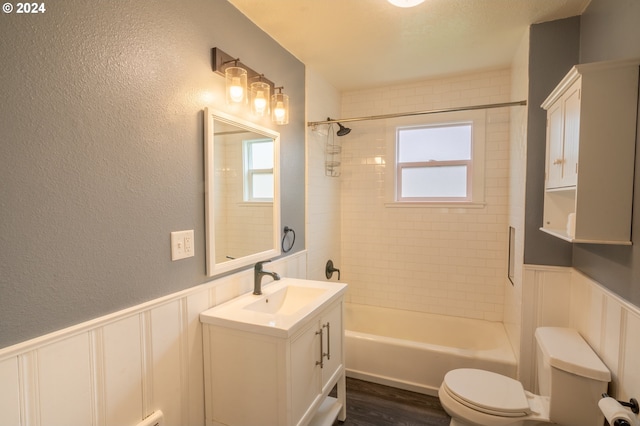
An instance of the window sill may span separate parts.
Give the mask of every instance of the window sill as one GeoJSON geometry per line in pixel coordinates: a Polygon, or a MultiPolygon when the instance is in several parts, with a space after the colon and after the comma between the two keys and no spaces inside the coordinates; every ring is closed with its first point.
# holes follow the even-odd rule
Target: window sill
{"type": "Polygon", "coordinates": [[[431,202],[419,201],[421,202],[414,201],[416,202],[390,202],[384,203],[386,208],[449,208],[472,209],[480,209],[487,207],[485,202],[431,202]]]}
{"type": "Polygon", "coordinates": [[[259,207],[266,206],[272,206],[274,202],[268,201],[263,202],[257,201],[245,201],[247,202],[242,202],[238,203],[238,206],[243,207],[250,207],[261,206],[259,207]]]}

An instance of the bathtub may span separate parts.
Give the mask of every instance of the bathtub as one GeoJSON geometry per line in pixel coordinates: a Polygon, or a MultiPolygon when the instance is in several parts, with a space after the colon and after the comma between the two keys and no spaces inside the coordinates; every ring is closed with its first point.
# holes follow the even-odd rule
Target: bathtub
{"type": "Polygon", "coordinates": [[[463,367],[490,370],[514,378],[516,377],[516,362],[514,354],[502,323],[493,322],[346,303],[345,308],[345,364],[347,376],[436,396],[439,387],[447,371],[463,367]]]}

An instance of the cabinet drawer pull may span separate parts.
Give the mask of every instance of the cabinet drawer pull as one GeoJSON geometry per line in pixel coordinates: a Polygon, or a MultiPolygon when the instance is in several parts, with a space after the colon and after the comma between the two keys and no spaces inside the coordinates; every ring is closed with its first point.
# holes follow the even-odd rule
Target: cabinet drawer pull
{"type": "Polygon", "coordinates": [[[553,165],[559,165],[564,163],[564,159],[560,159],[562,158],[558,159],[557,159],[553,161],[553,165]]]}
{"type": "Polygon", "coordinates": [[[319,335],[320,335],[320,361],[316,361],[315,366],[320,365],[320,368],[323,368],[324,364],[323,361],[324,355],[323,340],[323,330],[322,328],[314,334],[319,335]]]}
{"type": "Polygon", "coordinates": [[[328,322],[322,326],[327,328],[327,352],[325,355],[327,356],[327,360],[330,360],[331,353],[330,340],[331,342],[330,333],[330,322],[328,322]]]}

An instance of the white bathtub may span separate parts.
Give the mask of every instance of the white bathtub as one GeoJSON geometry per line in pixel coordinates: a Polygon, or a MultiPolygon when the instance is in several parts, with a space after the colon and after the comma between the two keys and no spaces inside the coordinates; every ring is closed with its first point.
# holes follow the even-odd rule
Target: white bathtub
{"type": "Polygon", "coordinates": [[[515,378],[516,374],[516,360],[502,323],[478,320],[345,303],[345,348],[347,376],[431,395],[435,395],[447,371],[461,367],[478,368],[492,371],[515,378]]]}

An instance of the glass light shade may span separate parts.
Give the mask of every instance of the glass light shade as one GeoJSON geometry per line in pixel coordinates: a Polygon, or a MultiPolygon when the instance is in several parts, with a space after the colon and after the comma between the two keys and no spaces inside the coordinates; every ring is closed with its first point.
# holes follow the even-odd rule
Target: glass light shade
{"type": "Polygon", "coordinates": [[[246,103],[247,99],[247,72],[245,69],[238,67],[229,67],[225,69],[226,89],[226,100],[228,104],[239,103],[246,103]]]}
{"type": "Polygon", "coordinates": [[[388,0],[391,4],[396,6],[405,8],[412,7],[416,6],[424,2],[424,0],[388,0]]]}
{"type": "Polygon", "coordinates": [[[252,113],[257,116],[263,117],[264,116],[268,116],[270,111],[269,105],[270,99],[270,87],[268,83],[262,82],[255,82],[250,85],[251,91],[250,90],[251,107],[252,113]]]}
{"type": "Polygon", "coordinates": [[[288,124],[289,120],[289,99],[288,95],[278,93],[271,96],[271,110],[272,122],[276,123],[281,125],[288,124]]]}

